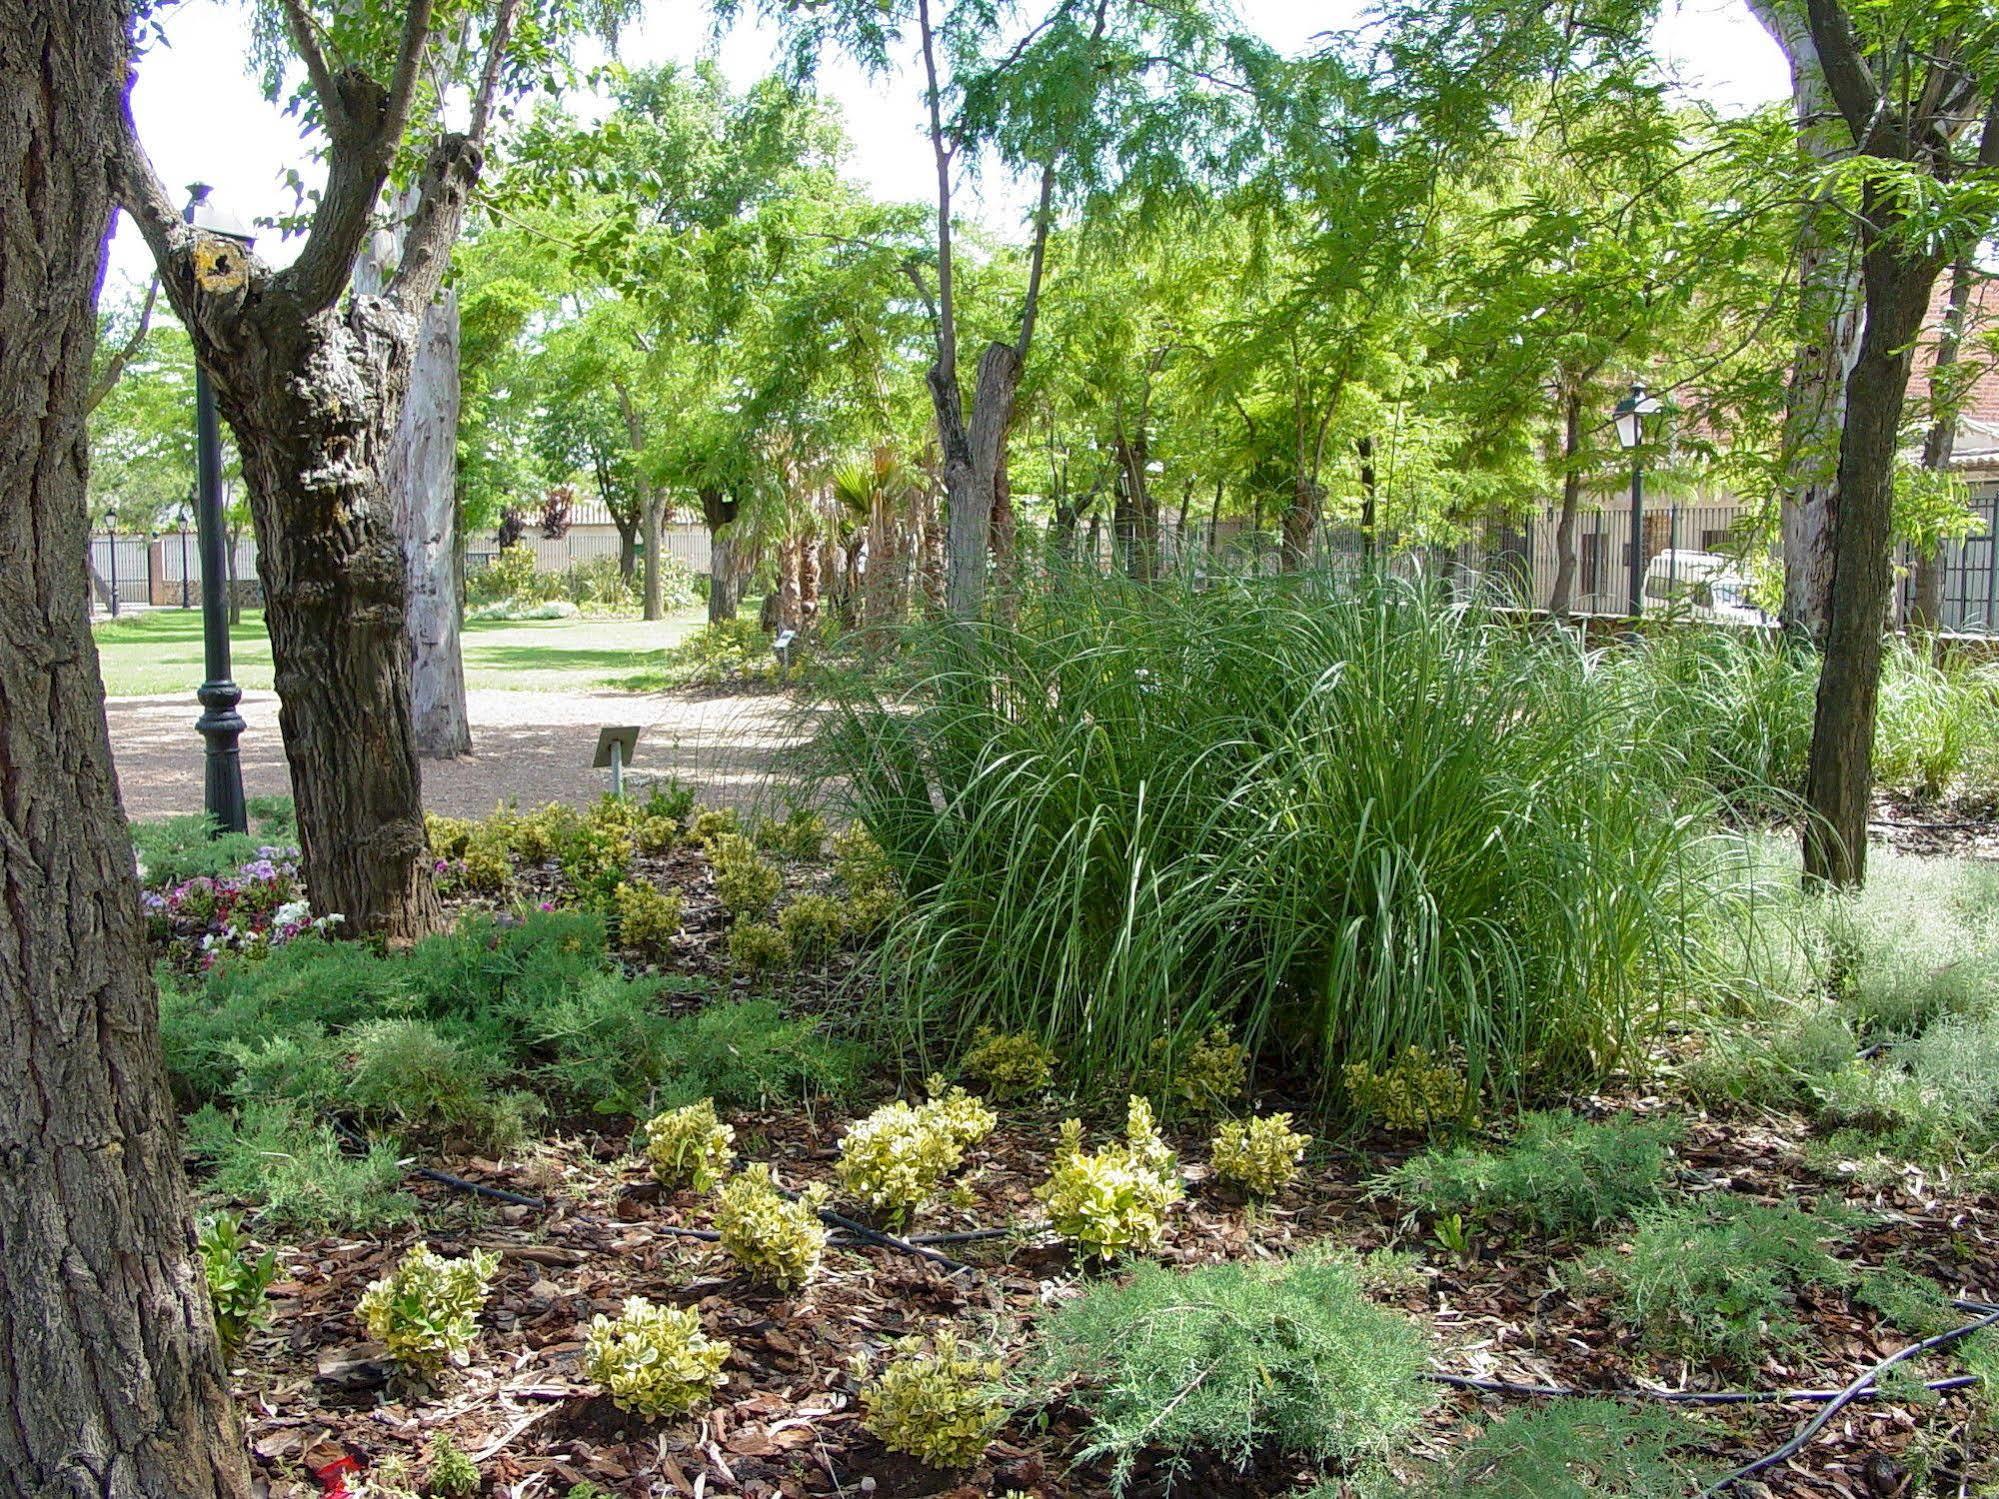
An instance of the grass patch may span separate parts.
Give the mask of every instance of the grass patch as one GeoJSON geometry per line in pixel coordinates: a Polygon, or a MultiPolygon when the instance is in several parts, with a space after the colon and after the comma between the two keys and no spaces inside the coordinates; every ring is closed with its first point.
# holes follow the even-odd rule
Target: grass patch
{"type": "Polygon", "coordinates": [[[1375,1189],[1399,1198],[1413,1209],[1432,1216],[1456,1214],[1484,1223],[1499,1215],[1552,1234],[1576,1234],[1656,1204],[1668,1167],[1670,1146],[1683,1131],[1677,1121],[1617,1117],[1597,1124],[1559,1111],[1524,1115],[1516,1138],[1503,1148],[1433,1147],[1380,1178],[1375,1189]]]}
{"type": "Polygon", "coordinates": [[[1045,1323],[1041,1376],[1054,1381],[1080,1381],[1073,1398],[1093,1420],[1083,1459],[1109,1458],[1115,1487],[1123,1489],[1141,1452],[1157,1451],[1173,1472],[1185,1473],[1196,1454],[1209,1454],[1242,1469],[1267,1445],[1320,1460],[1350,1462],[1382,1455],[1422,1417],[1432,1398],[1418,1378],[1426,1362],[1424,1340],[1408,1321],[1368,1301],[1352,1261],[1314,1251],[1280,1264],[1229,1263],[1176,1272],[1145,1262],[1125,1285],[1094,1284],[1045,1323]]]}

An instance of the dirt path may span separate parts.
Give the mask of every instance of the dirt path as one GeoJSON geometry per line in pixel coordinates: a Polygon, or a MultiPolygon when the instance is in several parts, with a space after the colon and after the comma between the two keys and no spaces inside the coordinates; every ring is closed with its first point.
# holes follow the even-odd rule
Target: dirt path
{"type": "MultiPolygon", "coordinates": [[[[708,803],[741,805],[757,796],[779,751],[797,740],[800,728],[790,701],[780,696],[639,695],[614,692],[553,692],[474,689],[467,694],[476,752],[465,760],[424,763],[425,805],[442,814],[479,817],[509,797],[526,806],[587,799],[608,788],[608,773],[590,768],[599,727],[637,723],[642,729],[633,776],[676,775],[708,803]]],[[[200,709],[190,695],[112,698],[106,703],[111,739],[126,811],[133,817],[150,818],[200,810],[202,795],[202,742],[191,726],[200,709]]],[[[278,725],[275,693],[247,692],[240,708],[247,723],[241,742],[245,789],[250,796],[290,792],[278,725]]]]}

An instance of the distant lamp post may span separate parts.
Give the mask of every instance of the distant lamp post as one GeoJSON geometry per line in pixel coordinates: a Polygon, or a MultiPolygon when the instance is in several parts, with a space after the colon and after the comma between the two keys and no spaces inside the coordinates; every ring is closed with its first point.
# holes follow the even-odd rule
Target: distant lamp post
{"type": "Polygon", "coordinates": [[[1612,410],[1620,446],[1632,454],[1629,580],[1629,613],[1634,619],[1642,615],[1645,562],[1643,551],[1643,464],[1638,452],[1646,438],[1645,419],[1662,410],[1660,402],[1649,394],[1642,382],[1634,382],[1626,396],[1612,410]]]}
{"type": "MultiPolygon", "coordinates": [[[[242,694],[232,675],[229,630],[227,534],[222,509],[221,451],[215,394],[209,376],[197,358],[195,380],[197,460],[196,514],[203,621],[205,679],[196,694],[204,710],[194,725],[205,740],[205,809],[217,831],[247,832],[238,740],[245,724],[237,709],[242,694]]],[[[185,220],[222,243],[196,255],[205,280],[224,287],[243,278],[254,235],[236,216],[213,202],[207,184],[193,183],[185,220]]]]}

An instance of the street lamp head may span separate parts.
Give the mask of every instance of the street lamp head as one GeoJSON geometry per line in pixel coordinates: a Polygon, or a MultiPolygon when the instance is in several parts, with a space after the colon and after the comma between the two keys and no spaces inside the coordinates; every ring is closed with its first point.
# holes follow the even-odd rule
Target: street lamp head
{"type": "Polygon", "coordinates": [[[1619,443],[1626,450],[1636,449],[1645,438],[1644,419],[1662,410],[1660,402],[1648,393],[1642,382],[1634,382],[1626,396],[1612,409],[1619,443]]]}
{"type": "Polygon", "coordinates": [[[186,213],[187,221],[198,229],[239,242],[247,247],[255,243],[255,233],[233,210],[216,202],[210,185],[198,182],[190,184],[190,200],[186,213]]]}

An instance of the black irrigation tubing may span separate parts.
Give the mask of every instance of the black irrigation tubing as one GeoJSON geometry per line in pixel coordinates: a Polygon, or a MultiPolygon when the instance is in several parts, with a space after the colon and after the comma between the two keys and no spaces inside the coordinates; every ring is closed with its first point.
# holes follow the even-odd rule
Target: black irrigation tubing
{"type": "MultiPolygon", "coordinates": [[[[543,1199],[477,1183],[434,1168],[413,1167],[410,1173],[416,1177],[509,1204],[540,1210],[547,1208],[543,1199]]],[[[328,1123],[347,1144],[363,1150],[370,1149],[370,1142],[361,1134],[337,1118],[329,1116],[328,1123]]]]}
{"type": "Polygon", "coordinates": [[[880,1231],[826,1208],[819,1208],[818,1216],[822,1222],[840,1228],[864,1242],[892,1249],[939,1264],[953,1274],[970,1271],[972,1267],[921,1244],[880,1231]]]}
{"type": "MultiPolygon", "coordinates": [[[[1595,1389],[1540,1385],[1427,1371],[1423,1377],[1431,1382],[1482,1392],[1516,1396],[1554,1398],[1646,1399],[1672,1403],[1703,1405],[1728,1405],[1773,1403],[1809,1403],[1835,1401],[1848,1394],[1846,1390],[1710,1391],[1665,1390],[1642,1387],[1619,1387],[1595,1389]]],[[[1926,1388],[1941,1393],[1980,1383],[1980,1375],[1960,1375],[1926,1382],[1926,1388]]],[[[1850,1398],[1872,1398],[1876,1391],[1850,1398]]]]}
{"type": "Polygon", "coordinates": [[[1885,1358],[1858,1376],[1831,1399],[1784,1444],[1721,1477],[1702,1490],[1699,1499],[1708,1499],[1733,1487],[1738,1482],[1786,1460],[1803,1450],[1837,1413],[1872,1390],[1878,1377],[1889,1368],[1924,1353],[1999,1324],[1999,1308],[1995,1308],[1971,1323],[1925,1339],[1885,1358]]]}

